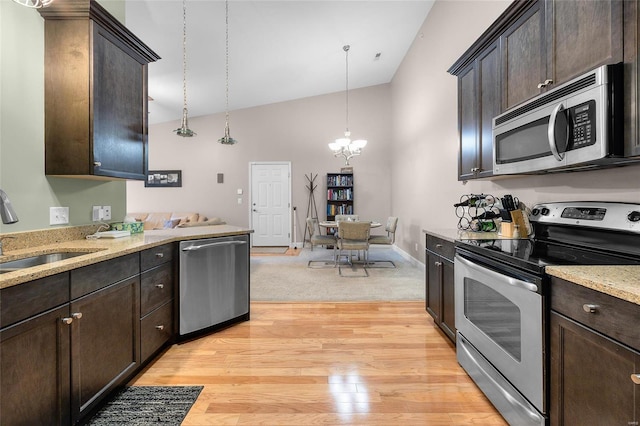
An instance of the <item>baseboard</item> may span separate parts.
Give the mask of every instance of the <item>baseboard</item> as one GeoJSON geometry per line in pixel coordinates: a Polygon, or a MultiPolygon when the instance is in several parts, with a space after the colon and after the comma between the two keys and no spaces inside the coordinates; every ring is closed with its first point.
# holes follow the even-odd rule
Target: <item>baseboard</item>
{"type": "Polygon", "coordinates": [[[424,272],[425,268],[425,264],[421,262],[417,259],[406,252],[394,244],[392,247],[393,250],[406,260],[415,266],[422,269],[424,272]]]}
{"type": "Polygon", "coordinates": [[[303,248],[303,242],[292,242],[289,244],[289,248],[295,249],[299,249],[303,248]]]}

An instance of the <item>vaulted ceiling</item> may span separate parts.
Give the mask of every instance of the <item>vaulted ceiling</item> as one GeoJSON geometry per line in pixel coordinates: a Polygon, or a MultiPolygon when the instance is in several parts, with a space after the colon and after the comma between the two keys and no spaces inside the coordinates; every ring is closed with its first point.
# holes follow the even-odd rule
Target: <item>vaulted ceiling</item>
{"type": "MultiPolygon", "coordinates": [[[[345,53],[342,46],[349,44],[349,88],[353,89],[390,82],[431,8],[433,0],[406,1],[298,0],[277,1],[261,0],[229,0],[229,109],[233,110],[345,90],[345,53]]],[[[163,59],[149,65],[150,124],[181,119],[183,102],[183,5],[181,0],[127,0],[126,5],[126,26],[163,59]]],[[[225,2],[221,0],[186,0],[187,38],[186,42],[187,62],[186,82],[189,117],[225,112],[225,2]]]]}

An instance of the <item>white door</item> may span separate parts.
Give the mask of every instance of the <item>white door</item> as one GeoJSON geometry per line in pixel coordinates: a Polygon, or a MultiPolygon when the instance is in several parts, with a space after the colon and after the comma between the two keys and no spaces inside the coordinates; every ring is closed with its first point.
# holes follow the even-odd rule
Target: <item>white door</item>
{"type": "Polygon", "coordinates": [[[253,246],[289,246],[291,241],[290,234],[291,221],[290,214],[290,163],[251,163],[251,220],[253,231],[253,246]]]}

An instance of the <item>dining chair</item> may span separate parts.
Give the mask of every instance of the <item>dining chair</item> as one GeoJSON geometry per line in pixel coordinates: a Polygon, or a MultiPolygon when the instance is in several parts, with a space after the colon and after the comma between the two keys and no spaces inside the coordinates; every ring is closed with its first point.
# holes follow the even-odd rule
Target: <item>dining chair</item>
{"type": "MultiPolygon", "coordinates": [[[[398,217],[389,217],[385,227],[386,235],[372,235],[369,239],[369,244],[384,245],[393,245],[395,241],[395,235],[398,221],[398,217]]],[[[370,264],[374,265],[377,263],[390,263],[394,269],[396,266],[394,262],[390,260],[373,260],[370,264]]]]}
{"type": "Polygon", "coordinates": [[[320,246],[333,247],[333,261],[331,262],[325,261],[309,260],[308,267],[312,268],[316,268],[320,266],[312,266],[318,263],[322,263],[324,267],[328,265],[336,266],[336,237],[333,235],[322,235],[319,231],[318,219],[309,217],[306,220],[307,229],[310,236],[311,252],[313,249],[314,245],[320,246]]]}
{"type": "MultiPolygon", "coordinates": [[[[366,277],[370,276],[367,270],[370,229],[370,222],[358,221],[340,221],[338,224],[338,235],[337,246],[339,251],[338,255],[338,259],[342,259],[342,250],[349,250],[348,263],[352,267],[354,266],[351,254],[353,250],[364,252],[364,258],[363,269],[366,277]]],[[[341,268],[342,264],[338,262],[339,275],[343,276],[341,268]]]]}
{"type": "Polygon", "coordinates": [[[344,221],[358,221],[359,219],[359,215],[351,214],[340,214],[334,216],[334,220],[337,222],[344,221]]]}

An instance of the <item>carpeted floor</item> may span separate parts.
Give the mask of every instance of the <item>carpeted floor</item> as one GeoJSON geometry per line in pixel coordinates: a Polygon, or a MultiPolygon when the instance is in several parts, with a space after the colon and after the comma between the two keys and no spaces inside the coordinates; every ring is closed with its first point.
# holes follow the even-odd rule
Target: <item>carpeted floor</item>
{"type": "Polygon", "coordinates": [[[274,257],[251,257],[251,301],[258,301],[372,301],[425,300],[424,269],[405,259],[391,248],[371,248],[370,259],[392,259],[398,268],[368,268],[369,276],[364,278],[360,264],[355,270],[343,267],[343,273],[350,276],[338,276],[338,269],[331,264],[324,268],[307,268],[308,260],[331,260],[333,252],[322,248],[310,249],[299,249],[300,253],[297,257],[278,256],[274,257]]]}
{"type": "Polygon", "coordinates": [[[112,398],[87,424],[91,426],[107,426],[124,425],[129,426],[180,425],[203,388],[202,386],[132,386],[126,387],[112,398]]]}

